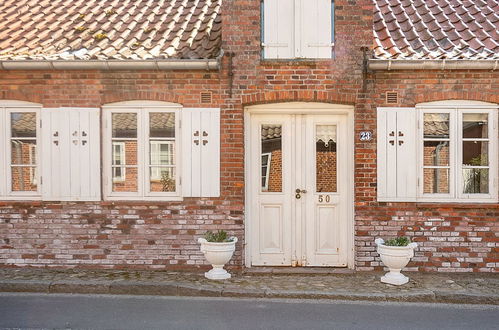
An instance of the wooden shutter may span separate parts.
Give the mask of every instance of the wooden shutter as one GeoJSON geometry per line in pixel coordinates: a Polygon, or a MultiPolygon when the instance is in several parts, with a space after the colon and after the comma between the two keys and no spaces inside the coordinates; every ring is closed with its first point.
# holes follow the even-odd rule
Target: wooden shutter
{"type": "Polygon", "coordinates": [[[294,58],[294,44],[293,46],[295,21],[294,0],[264,0],[263,30],[264,38],[263,36],[264,58],[294,58]]]}
{"type": "Polygon", "coordinates": [[[199,108],[184,108],[182,111],[182,124],[181,128],[182,134],[182,195],[185,197],[218,197],[220,194],[220,109],[210,108],[203,109],[199,108]]]}
{"type": "Polygon", "coordinates": [[[42,116],[43,127],[42,134],[43,156],[42,154],[43,174],[42,196],[44,200],[63,200],[86,201],[100,200],[101,187],[100,164],[100,124],[99,109],[93,108],[60,108],[56,109],[42,109],[42,116]]]}
{"type": "Polygon", "coordinates": [[[417,192],[417,148],[416,144],[417,128],[417,118],[415,108],[378,108],[377,115],[377,173],[378,201],[415,201],[417,192]]]}
{"type": "Polygon", "coordinates": [[[0,196],[5,196],[7,193],[6,183],[7,179],[7,166],[6,162],[7,162],[6,158],[7,150],[11,150],[10,149],[7,143],[7,125],[8,121],[7,120],[7,116],[6,112],[4,108],[0,107],[0,149],[5,151],[0,152],[0,196]]]}
{"type": "Polygon", "coordinates": [[[332,58],[332,49],[331,4],[331,0],[299,0],[299,8],[297,9],[298,19],[297,39],[296,41],[300,46],[295,50],[298,52],[297,57],[310,58],[332,58]]]}

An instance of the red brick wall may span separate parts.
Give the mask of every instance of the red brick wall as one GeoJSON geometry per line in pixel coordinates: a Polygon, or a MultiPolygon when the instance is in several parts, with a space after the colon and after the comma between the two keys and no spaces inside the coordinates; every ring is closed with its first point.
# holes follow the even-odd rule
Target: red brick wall
{"type": "MultiPolygon", "coordinates": [[[[376,139],[368,142],[356,142],[356,198],[355,217],[356,251],[356,267],[360,270],[381,269],[374,241],[376,237],[392,237],[398,235],[406,235],[419,244],[415,257],[409,265],[411,270],[462,272],[497,272],[499,268],[499,204],[447,203],[376,203],[376,139]]],[[[385,91],[398,91],[401,102],[395,106],[408,107],[424,102],[453,99],[472,100],[499,103],[499,73],[486,71],[438,71],[428,72],[416,71],[374,72],[368,76],[368,99],[362,113],[356,112],[356,132],[367,130],[376,131],[376,106],[394,106],[385,103],[385,91]]]]}
{"type": "MultiPolygon", "coordinates": [[[[335,59],[319,61],[262,61],[260,57],[260,1],[234,0],[224,2],[223,47],[226,53],[235,52],[233,83],[230,87],[227,55],[221,71],[169,72],[148,71],[126,72],[68,71],[0,71],[0,99],[16,99],[42,103],[46,107],[71,106],[98,107],[105,103],[128,100],[159,100],[180,103],[187,107],[221,107],[221,197],[210,199],[187,198],[184,202],[156,203],[125,202],[75,203],[24,203],[0,202],[0,263],[7,265],[167,268],[200,266],[204,262],[195,239],[208,229],[226,229],[244,240],[244,105],[294,101],[324,102],[355,105],[355,136],[366,129],[376,133],[376,107],[384,105],[384,92],[395,90],[399,92],[402,106],[412,106],[421,102],[450,99],[461,99],[499,102],[499,74],[495,72],[447,71],[424,72],[410,71],[363,74],[363,54],[361,47],[372,46],[372,0],[336,0],[336,24],[335,59]],[[200,91],[212,91],[213,104],[200,104],[200,91]]],[[[389,203],[376,203],[376,140],[361,142],[355,139],[355,228],[356,266],[358,270],[380,269],[380,262],[375,251],[374,238],[401,235],[412,236],[420,245],[411,268],[423,271],[498,271],[498,205],[389,203]]],[[[233,265],[241,266],[243,262],[242,244],[238,243],[233,265]]]]}
{"type": "MultiPolygon", "coordinates": [[[[118,268],[127,267],[150,268],[180,268],[201,266],[205,262],[196,240],[207,230],[224,229],[244,239],[243,210],[243,170],[239,169],[232,159],[242,159],[242,144],[231,147],[234,143],[233,133],[242,135],[242,123],[235,120],[229,110],[222,108],[221,157],[222,161],[221,198],[187,198],[182,202],[102,202],[90,203],[16,202],[0,201],[0,264],[23,266],[68,266],[118,268]]],[[[99,107],[106,103],[129,100],[155,100],[179,103],[186,107],[221,107],[224,88],[224,81],[218,72],[200,70],[167,72],[158,71],[116,72],[81,71],[0,71],[0,99],[14,99],[41,103],[45,107],[99,107]],[[201,103],[200,92],[211,91],[213,96],[211,104],[201,103]]],[[[243,262],[240,242],[231,264],[240,266],[243,262]]],[[[127,153],[127,162],[133,161],[127,153]]]]}

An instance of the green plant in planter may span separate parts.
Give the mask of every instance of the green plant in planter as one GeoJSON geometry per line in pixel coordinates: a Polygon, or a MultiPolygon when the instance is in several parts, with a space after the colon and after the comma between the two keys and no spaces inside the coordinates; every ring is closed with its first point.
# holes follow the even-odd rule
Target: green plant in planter
{"type": "Polygon", "coordinates": [[[228,233],[223,230],[219,230],[216,232],[208,231],[204,234],[204,238],[209,242],[219,242],[217,243],[226,242],[231,242],[233,241],[233,237],[228,237],[228,233]]]}
{"type": "Polygon", "coordinates": [[[406,246],[410,244],[411,242],[409,238],[408,237],[398,236],[400,237],[393,238],[388,240],[384,242],[384,245],[389,246],[406,246]]]}

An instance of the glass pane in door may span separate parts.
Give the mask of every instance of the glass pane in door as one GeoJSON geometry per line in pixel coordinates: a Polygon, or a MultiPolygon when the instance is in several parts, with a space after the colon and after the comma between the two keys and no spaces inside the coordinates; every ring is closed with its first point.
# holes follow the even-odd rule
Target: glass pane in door
{"type": "Polygon", "coordinates": [[[272,124],[263,124],[261,127],[261,160],[260,164],[261,170],[261,192],[282,192],[282,125],[272,124]]]}
{"type": "Polygon", "coordinates": [[[337,192],[337,139],[336,137],[337,129],[336,125],[316,125],[315,143],[316,147],[315,153],[316,163],[316,192],[337,192]]]}

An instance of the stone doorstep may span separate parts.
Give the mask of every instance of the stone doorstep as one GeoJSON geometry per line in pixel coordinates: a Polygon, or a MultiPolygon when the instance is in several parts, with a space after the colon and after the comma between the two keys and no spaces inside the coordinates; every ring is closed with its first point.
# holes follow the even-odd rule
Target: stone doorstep
{"type": "Polygon", "coordinates": [[[249,268],[245,268],[241,271],[243,275],[255,275],[278,274],[291,275],[295,274],[304,275],[316,275],[339,274],[354,274],[355,270],[344,268],[318,267],[259,267],[253,267],[249,268]]]}

